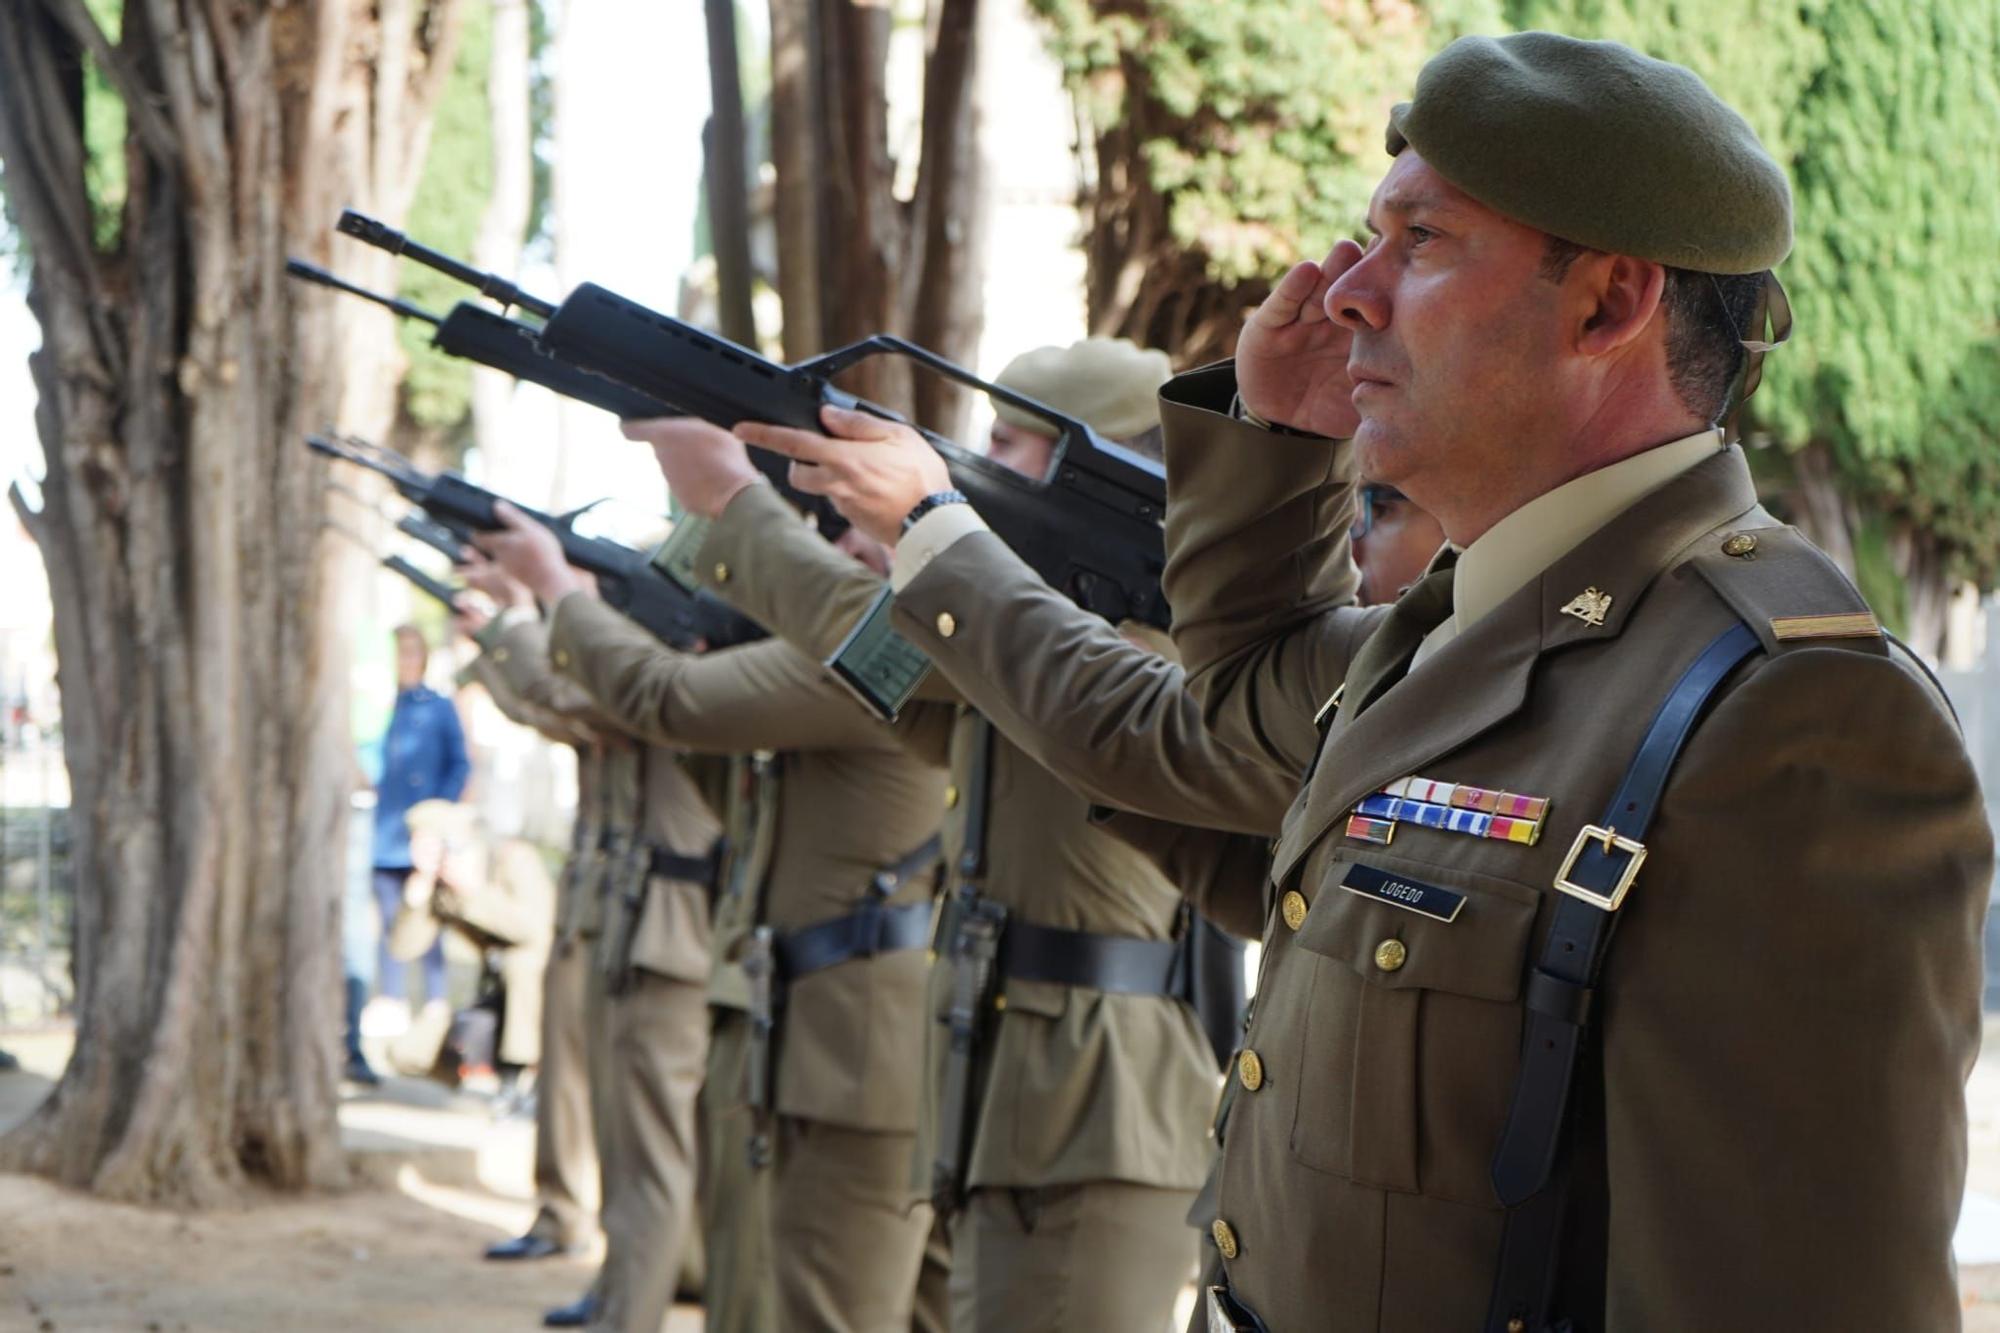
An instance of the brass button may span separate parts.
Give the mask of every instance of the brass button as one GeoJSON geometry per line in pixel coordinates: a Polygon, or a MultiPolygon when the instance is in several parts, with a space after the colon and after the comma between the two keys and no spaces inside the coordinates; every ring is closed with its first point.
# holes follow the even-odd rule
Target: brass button
{"type": "Polygon", "coordinates": [[[1739,558],[1748,557],[1756,550],[1758,543],[1756,536],[1746,533],[1738,533],[1726,539],[1722,546],[1724,554],[1739,558]]]}
{"type": "Polygon", "coordinates": [[[1255,1092],[1263,1086],[1264,1074],[1261,1058],[1255,1050],[1247,1048],[1241,1052],[1238,1061],[1238,1072],[1241,1085],[1246,1091],[1255,1092]]]}
{"type": "Polygon", "coordinates": [[[938,613],[935,623],[936,630],[940,637],[949,638],[955,634],[956,628],[956,619],[949,611],[938,613]]]}
{"type": "Polygon", "coordinates": [[[717,561],[713,569],[713,581],[717,583],[725,583],[729,580],[731,573],[729,566],[724,562],[717,561]]]}
{"type": "Polygon", "coordinates": [[[960,794],[958,788],[954,785],[947,785],[944,791],[944,803],[947,808],[955,808],[960,800],[960,794]]]}
{"type": "Polygon", "coordinates": [[[1239,1246],[1237,1238],[1232,1228],[1225,1220],[1218,1218],[1212,1223],[1211,1233],[1221,1257],[1226,1260],[1234,1260],[1239,1255],[1239,1246]]]}
{"type": "Polygon", "coordinates": [[[1407,960],[1408,950],[1401,940],[1390,938],[1380,942],[1374,951],[1373,960],[1377,968],[1385,972],[1393,972],[1401,968],[1407,960]]]}
{"type": "Polygon", "coordinates": [[[1296,931],[1302,927],[1307,914],[1308,906],[1302,894],[1295,890],[1285,892],[1281,900],[1281,913],[1286,926],[1291,930],[1296,931]]]}
{"type": "Polygon", "coordinates": [[[1526,1327],[1525,1320],[1519,1317],[1514,1317],[1509,1320],[1506,1326],[1507,1333],[1525,1333],[1526,1327]]]}
{"type": "Polygon", "coordinates": [[[502,647],[495,650],[493,654],[493,660],[497,663],[505,663],[509,658],[509,649],[502,647]]]}
{"type": "Polygon", "coordinates": [[[556,649],[552,655],[554,664],[559,668],[566,668],[571,658],[565,649],[556,649]]]}

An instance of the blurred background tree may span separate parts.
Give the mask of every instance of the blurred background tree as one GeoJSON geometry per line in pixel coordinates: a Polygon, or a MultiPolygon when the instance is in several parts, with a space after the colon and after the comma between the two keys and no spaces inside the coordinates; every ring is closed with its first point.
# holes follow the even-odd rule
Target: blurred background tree
{"type": "MultiPolygon", "coordinates": [[[[19,0],[0,6],[0,177],[29,259],[29,304],[43,335],[31,362],[44,467],[38,508],[17,488],[11,499],[42,554],[52,595],[64,752],[73,795],[75,1048],[61,1080],[37,1112],[0,1141],[0,1163],[122,1198],[203,1204],[230,1197],[250,1178],[290,1188],[336,1185],[347,1177],[334,1114],[340,1024],[337,913],[352,774],[339,620],[352,553],[322,538],[327,470],[296,442],[330,420],[377,435],[389,426],[396,388],[388,316],[285,282],[288,252],[327,262],[331,218],[347,203],[394,220],[407,215],[457,41],[460,0],[312,0],[189,6],[164,0],[19,0]]],[[[387,286],[389,266],[362,255],[341,268],[369,286],[387,286]]]]}

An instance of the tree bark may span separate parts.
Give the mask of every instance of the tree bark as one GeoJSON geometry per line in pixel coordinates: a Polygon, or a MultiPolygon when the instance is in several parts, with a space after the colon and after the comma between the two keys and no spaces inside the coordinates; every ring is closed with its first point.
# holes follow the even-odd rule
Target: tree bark
{"type": "Polygon", "coordinates": [[[814,0],[770,0],[772,106],[771,153],[774,170],[778,288],[783,312],[782,343],[786,359],[797,362],[827,349],[823,339],[824,318],[820,304],[822,219],[818,216],[822,185],[821,147],[815,127],[820,98],[814,0]]]}
{"type": "MultiPolygon", "coordinates": [[[[532,128],[527,93],[530,75],[529,0],[490,0],[492,11],[487,93],[492,133],[493,186],[474,245],[472,262],[483,271],[510,274],[518,270],[531,210],[533,178],[532,128]]],[[[505,454],[515,380],[504,373],[475,365],[472,369],[471,407],[475,437],[490,459],[505,454]]]]}
{"type": "Polygon", "coordinates": [[[749,201],[746,174],[747,151],[736,28],[735,0],[705,0],[712,112],[704,137],[710,234],[717,266],[719,328],[722,335],[744,346],[756,348],[757,334],[752,304],[749,201]]]}
{"type": "Polygon", "coordinates": [[[334,318],[329,296],[290,289],[281,273],[289,250],[323,259],[336,205],[348,202],[398,218],[414,189],[429,114],[456,40],[456,0],[314,0],[289,6],[126,0],[119,43],[111,45],[80,0],[20,0],[0,7],[0,148],[8,194],[33,253],[30,303],[45,337],[32,363],[46,466],[42,509],[25,515],[50,576],[75,836],[77,1037],[72,1060],[42,1108],[0,1142],[0,1163],[125,1199],[203,1204],[229,1198],[248,1177],[295,1189],[345,1180],[334,1112],[339,1025],[338,921],[349,773],[336,568],[350,557],[319,537],[327,504],[324,470],[297,441],[329,420],[362,431],[386,425],[393,383],[378,373],[387,317],[334,318]],[[94,240],[86,186],[82,64],[87,49],[128,110],[127,197],[112,246],[94,240]]]}

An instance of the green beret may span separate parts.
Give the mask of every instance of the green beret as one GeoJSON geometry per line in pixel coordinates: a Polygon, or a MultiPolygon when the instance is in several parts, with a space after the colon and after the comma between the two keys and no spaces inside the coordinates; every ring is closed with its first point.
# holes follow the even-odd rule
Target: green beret
{"type": "MultiPolygon", "coordinates": [[[[1127,440],[1159,424],[1158,390],[1172,375],[1171,361],[1164,352],[1140,347],[1126,339],[1090,338],[1067,347],[1043,347],[1016,357],[997,377],[996,383],[1081,421],[1109,440],[1127,440]]],[[[1050,433],[1049,422],[995,399],[995,414],[1012,426],[1046,435],[1050,433]]]]}
{"type": "Polygon", "coordinates": [[[1792,247],[1791,196],[1786,176],[1744,120],[1690,71],[1609,41],[1585,41],[1546,32],[1525,32],[1499,38],[1465,37],[1451,43],[1423,66],[1413,100],[1393,108],[1386,140],[1392,156],[1409,146],[1453,185],[1503,215],[1583,247],[1714,274],[1748,274],[1774,268],[1792,247]]]}

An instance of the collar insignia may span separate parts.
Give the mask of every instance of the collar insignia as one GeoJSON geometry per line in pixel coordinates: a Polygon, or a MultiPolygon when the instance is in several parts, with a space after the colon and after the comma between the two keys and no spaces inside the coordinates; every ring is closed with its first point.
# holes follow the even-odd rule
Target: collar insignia
{"type": "Polygon", "coordinates": [[[1613,596],[1592,586],[1587,588],[1561,608],[1561,613],[1577,617],[1589,626],[1596,627],[1603,624],[1613,601],[1613,596]]]}

